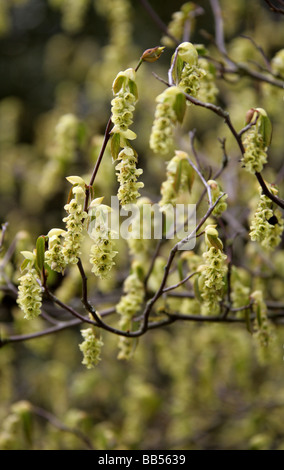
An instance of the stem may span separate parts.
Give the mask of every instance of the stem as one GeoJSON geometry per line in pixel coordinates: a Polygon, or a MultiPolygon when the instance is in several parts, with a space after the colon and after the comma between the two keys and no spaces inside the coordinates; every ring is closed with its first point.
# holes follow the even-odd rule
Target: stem
{"type": "Polygon", "coordinates": [[[90,179],[89,186],[86,190],[85,204],[84,209],[87,212],[89,200],[90,191],[90,187],[93,186],[95,179],[101,163],[106,147],[111,135],[110,132],[112,122],[110,117],[107,124],[105,131],[103,143],[97,160],[92,174],[90,179]]]}

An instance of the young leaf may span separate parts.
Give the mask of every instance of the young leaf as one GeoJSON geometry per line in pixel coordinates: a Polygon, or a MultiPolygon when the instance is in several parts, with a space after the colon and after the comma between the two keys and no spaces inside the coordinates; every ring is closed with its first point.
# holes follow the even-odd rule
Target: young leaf
{"type": "Polygon", "coordinates": [[[177,119],[181,124],[183,121],[183,120],[186,108],[186,99],[184,94],[182,93],[178,93],[176,97],[175,102],[173,107],[176,114],[177,119]]]}
{"type": "Polygon", "coordinates": [[[259,119],[259,131],[262,136],[265,146],[269,146],[271,142],[272,136],[272,127],[271,122],[267,115],[262,115],[262,113],[259,119]]]}
{"type": "Polygon", "coordinates": [[[138,90],[137,85],[135,81],[129,79],[129,91],[134,95],[136,100],[138,100],[138,90]]]}
{"type": "Polygon", "coordinates": [[[113,162],[116,161],[117,158],[120,151],[120,134],[118,133],[114,133],[111,140],[111,153],[113,161],[113,162]]]}
{"type": "Polygon", "coordinates": [[[185,174],[186,172],[188,187],[189,193],[191,193],[191,192],[195,177],[195,173],[194,170],[187,160],[183,160],[184,168],[185,174]]]}
{"type": "Polygon", "coordinates": [[[124,75],[120,74],[118,74],[114,81],[112,87],[114,95],[115,94],[116,94],[120,91],[123,86],[124,82],[126,81],[126,77],[124,75]]]}
{"type": "Polygon", "coordinates": [[[46,237],[44,236],[39,236],[36,243],[36,259],[37,267],[38,267],[40,271],[42,271],[44,267],[45,253],[45,243],[46,237]]]}
{"type": "Polygon", "coordinates": [[[85,181],[79,176],[75,176],[77,175],[73,176],[66,177],[67,181],[69,182],[73,185],[77,184],[78,185],[85,186],[85,181]]]}
{"type": "Polygon", "coordinates": [[[180,186],[181,182],[182,168],[182,162],[181,159],[178,163],[176,172],[174,182],[174,189],[176,193],[178,193],[180,186]]]}

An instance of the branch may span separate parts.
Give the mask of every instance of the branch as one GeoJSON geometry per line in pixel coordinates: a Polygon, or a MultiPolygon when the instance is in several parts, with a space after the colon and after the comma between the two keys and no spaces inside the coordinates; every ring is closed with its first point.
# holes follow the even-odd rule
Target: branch
{"type": "Polygon", "coordinates": [[[279,13],[284,15],[284,9],[280,8],[274,6],[270,0],[265,0],[266,4],[270,7],[270,10],[276,13],[279,13]]]}

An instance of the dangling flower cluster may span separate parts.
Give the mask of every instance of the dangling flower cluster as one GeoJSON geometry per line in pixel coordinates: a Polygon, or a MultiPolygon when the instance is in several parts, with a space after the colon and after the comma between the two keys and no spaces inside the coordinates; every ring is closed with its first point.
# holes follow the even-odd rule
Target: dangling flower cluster
{"type": "Polygon", "coordinates": [[[130,68],[122,72],[119,72],[114,81],[112,86],[115,97],[111,102],[112,108],[111,107],[112,114],[111,119],[115,127],[112,129],[112,133],[118,133],[127,138],[135,138],[136,136],[133,132],[129,133],[128,129],[133,122],[133,113],[135,109],[135,105],[138,99],[138,95],[136,81],[136,73],[134,69],[130,68]]]}
{"type": "MultiPolygon", "coordinates": [[[[142,279],[142,270],[141,265],[134,262],[132,266],[132,272],[126,279],[124,283],[124,294],[117,305],[116,310],[121,317],[119,324],[120,328],[124,331],[130,331],[133,317],[138,313],[143,302],[145,293],[142,279]]],[[[129,359],[132,354],[132,350],[133,342],[132,338],[121,336],[119,342],[119,350],[118,359],[129,359]]]]}
{"type": "Polygon", "coordinates": [[[218,95],[219,91],[216,85],[215,80],[215,75],[216,71],[215,68],[209,61],[202,57],[199,57],[198,64],[199,68],[205,72],[201,78],[200,82],[200,86],[198,92],[198,99],[204,102],[215,103],[217,95],[218,95]]]}
{"type": "Polygon", "coordinates": [[[261,108],[256,108],[248,111],[247,115],[250,123],[258,116],[257,122],[251,126],[251,127],[245,134],[243,143],[245,151],[241,161],[244,168],[249,172],[253,174],[262,171],[263,167],[267,162],[267,151],[271,136],[271,125],[265,110],[261,108]]]}
{"type": "Polygon", "coordinates": [[[101,353],[101,349],[104,344],[101,337],[97,337],[94,332],[92,328],[88,328],[80,331],[81,333],[84,339],[84,340],[79,346],[80,351],[83,353],[83,359],[82,363],[86,366],[87,370],[93,368],[98,364],[101,359],[100,355],[101,353]]]}
{"type": "MultiPolygon", "coordinates": [[[[252,241],[256,241],[261,244],[261,246],[267,250],[273,250],[280,244],[284,228],[284,223],[281,212],[278,208],[274,209],[272,200],[263,194],[262,193],[255,213],[251,222],[250,231],[249,235],[252,241]]],[[[270,191],[275,195],[277,195],[278,191],[276,187],[270,185],[270,191]]]]}
{"type": "Polygon", "coordinates": [[[174,156],[167,165],[167,176],[166,180],[162,183],[161,188],[161,195],[162,197],[158,204],[162,207],[168,204],[175,205],[177,200],[178,195],[185,190],[188,186],[188,175],[185,170],[186,170],[188,166],[187,164],[188,154],[182,151],[176,151],[174,156]]]}
{"type": "Polygon", "coordinates": [[[19,279],[20,283],[18,289],[19,293],[18,297],[17,302],[19,306],[24,313],[24,318],[29,319],[33,319],[39,316],[41,312],[42,300],[42,289],[40,281],[36,269],[32,268],[28,270],[28,272],[22,275],[19,279]]]}
{"type": "Polygon", "coordinates": [[[281,49],[276,53],[271,62],[272,69],[273,73],[282,76],[280,77],[284,77],[284,49],[281,49]]]}
{"type": "Polygon", "coordinates": [[[271,336],[270,326],[269,325],[267,315],[267,307],[265,303],[263,298],[263,294],[261,290],[254,291],[250,296],[253,301],[253,310],[256,316],[254,323],[254,336],[262,347],[267,347],[269,344],[271,336]]]}
{"type": "Polygon", "coordinates": [[[72,193],[74,197],[64,207],[68,214],[69,215],[62,220],[66,223],[66,231],[64,234],[64,241],[62,251],[66,264],[76,264],[81,253],[80,251],[83,238],[83,233],[84,227],[83,222],[87,217],[87,213],[83,210],[85,195],[85,182],[79,177],[68,177],[67,180],[73,184],[72,193]]]}
{"type": "Polygon", "coordinates": [[[119,160],[119,162],[116,166],[116,175],[119,183],[118,198],[122,205],[134,203],[140,195],[138,190],[145,185],[141,182],[137,182],[137,178],[143,173],[143,169],[137,169],[138,156],[136,151],[130,145],[128,141],[136,138],[136,134],[129,128],[133,121],[133,116],[134,106],[138,99],[138,95],[137,86],[135,81],[136,73],[134,69],[130,68],[118,74],[113,83],[113,92],[116,96],[112,101],[112,116],[111,118],[113,123],[111,148],[114,161],[119,160]]]}
{"type": "Polygon", "coordinates": [[[52,270],[61,273],[63,273],[66,266],[66,260],[63,254],[62,247],[61,238],[59,237],[67,233],[61,229],[52,229],[47,233],[48,241],[48,249],[45,253],[45,260],[52,270]]]}
{"type": "MultiPolygon", "coordinates": [[[[214,180],[208,180],[207,183],[210,186],[212,198],[212,203],[214,204],[218,198],[222,193],[223,192],[221,186],[214,180]]],[[[217,216],[215,217],[220,217],[224,211],[226,211],[227,207],[227,203],[224,201],[228,198],[227,194],[224,194],[224,195],[217,204],[214,209],[212,213],[212,215],[217,216]]]]}
{"type": "Polygon", "coordinates": [[[143,173],[142,169],[136,169],[137,161],[137,154],[133,148],[129,146],[125,146],[119,153],[117,159],[121,161],[116,165],[117,179],[120,185],[117,196],[122,206],[127,204],[131,204],[136,202],[140,195],[138,190],[144,187],[144,182],[137,182],[137,178],[143,173]]]}
{"type": "Polygon", "coordinates": [[[172,86],[156,97],[157,106],[156,108],[154,121],[151,132],[150,139],[150,148],[156,153],[166,154],[170,151],[173,144],[174,129],[179,117],[177,113],[177,101],[182,94],[180,89],[176,86],[172,86]]]}
{"type": "Polygon", "coordinates": [[[224,262],[227,257],[223,252],[223,246],[222,242],[218,236],[218,232],[213,225],[208,225],[205,230],[205,239],[207,247],[207,251],[203,253],[203,257],[205,260],[205,264],[200,267],[201,274],[198,281],[201,296],[204,302],[203,311],[209,314],[215,314],[219,312],[219,302],[221,301],[225,286],[225,280],[224,278],[228,268],[224,262]]]}
{"type": "MultiPolygon", "coordinates": [[[[178,58],[182,60],[183,64],[178,83],[178,86],[186,93],[193,97],[197,97],[200,87],[201,81],[206,75],[206,71],[201,68],[198,61],[198,53],[196,49],[192,44],[188,42],[183,42],[178,48],[178,58]]],[[[190,104],[189,102],[186,103],[190,104]]]]}
{"type": "Polygon", "coordinates": [[[93,212],[92,217],[92,224],[91,229],[89,226],[89,234],[94,242],[90,251],[90,262],[92,266],[92,272],[101,279],[105,279],[109,278],[110,272],[113,266],[115,265],[114,258],[118,252],[114,250],[114,232],[108,227],[107,220],[107,215],[112,209],[108,206],[100,204],[103,198],[97,198],[90,204],[90,208],[93,212]]]}

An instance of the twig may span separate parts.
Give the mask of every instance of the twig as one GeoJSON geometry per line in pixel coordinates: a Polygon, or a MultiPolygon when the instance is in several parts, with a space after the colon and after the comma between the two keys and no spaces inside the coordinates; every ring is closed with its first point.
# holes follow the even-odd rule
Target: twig
{"type": "Polygon", "coordinates": [[[195,275],[197,274],[197,270],[196,272],[191,273],[179,282],[174,285],[167,287],[163,289],[163,293],[165,293],[175,289],[181,286],[182,285],[190,279],[195,275]]]}
{"type": "MultiPolygon", "coordinates": [[[[265,0],[265,1],[270,8],[270,10],[276,13],[284,14],[284,9],[280,8],[274,6],[270,0],[265,0]]],[[[280,3],[282,3],[281,1],[280,3]]]]}
{"type": "Polygon", "coordinates": [[[203,176],[200,170],[193,164],[189,158],[187,158],[188,163],[190,164],[195,171],[197,173],[206,189],[208,196],[209,204],[211,207],[212,203],[212,198],[211,189],[207,182],[203,176]]]}

